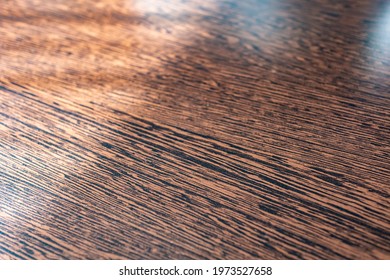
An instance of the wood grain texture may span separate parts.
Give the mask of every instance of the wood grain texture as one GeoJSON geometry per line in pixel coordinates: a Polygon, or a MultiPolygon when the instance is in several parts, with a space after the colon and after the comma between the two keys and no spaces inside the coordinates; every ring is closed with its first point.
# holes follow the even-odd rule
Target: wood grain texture
{"type": "Polygon", "coordinates": [[[125,0],[2,0],[0,6],[0,259],[390,259],[390,3],[386,1],[281,0],[277,1],[125,0]]]}

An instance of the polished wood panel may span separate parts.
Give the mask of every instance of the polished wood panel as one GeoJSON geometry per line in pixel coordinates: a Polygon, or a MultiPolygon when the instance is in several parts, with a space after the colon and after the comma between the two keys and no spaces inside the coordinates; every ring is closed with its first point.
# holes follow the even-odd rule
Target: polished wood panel
{"type": "Polygon", "coordinates": [[[0,6],[0,259],[390,259],[390,208],[390,5],[388,1],[277,0],[273,1],[129,0],[49,0],[2,0],[0,6]]]}

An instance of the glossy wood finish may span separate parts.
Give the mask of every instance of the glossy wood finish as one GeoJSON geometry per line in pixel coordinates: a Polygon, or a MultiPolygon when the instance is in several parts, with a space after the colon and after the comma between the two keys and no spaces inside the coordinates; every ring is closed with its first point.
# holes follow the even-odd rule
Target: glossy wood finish
{"type": "Polygon", "coordinates": [[[386,1],[281,0],[277,1],[123,0],[71,1],[59,0],[2,0],[0,8],[0,259],[346,259],[390,259],[390,213],[389,208],[390,158],[390,3],[386,1]]]}

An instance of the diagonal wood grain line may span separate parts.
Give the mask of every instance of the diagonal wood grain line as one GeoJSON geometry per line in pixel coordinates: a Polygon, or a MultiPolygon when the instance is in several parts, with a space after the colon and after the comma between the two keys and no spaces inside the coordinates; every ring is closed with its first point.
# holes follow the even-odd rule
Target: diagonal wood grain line
{"type": "Polygon", "coordinates": [[[335,2],[330,0],[248,1],[221,0],[93,1],[11,1],[5,0],[0,8],[0,259],[390,259],[390,37],[384,30],[390,10],[387,1],[351,1],[335,2]]]}

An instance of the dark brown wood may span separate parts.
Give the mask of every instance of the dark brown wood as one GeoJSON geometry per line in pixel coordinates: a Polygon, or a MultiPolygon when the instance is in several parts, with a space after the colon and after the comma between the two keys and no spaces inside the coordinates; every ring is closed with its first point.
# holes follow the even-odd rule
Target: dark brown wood
{"type": "Polygon", "coordinates": [[[109,0],[82,1],[2,0],[0,6],[0,259],[390,259],[390,212],[389,207],[390,161],[390,5],[388,1],[360,0],[342,1],[320,0],[257,1],[109,0]]]}

